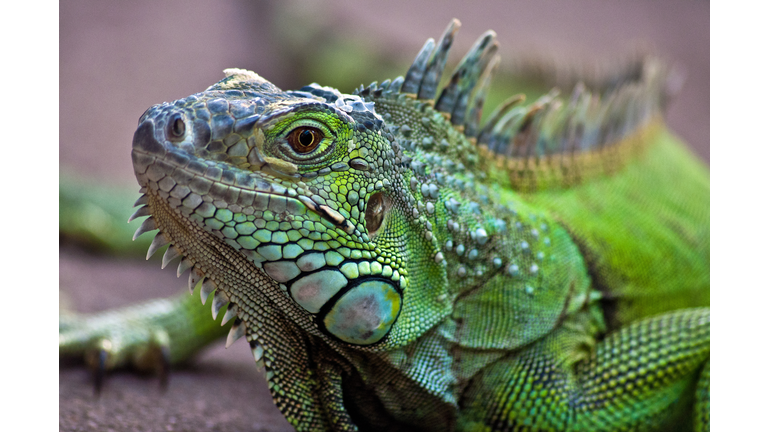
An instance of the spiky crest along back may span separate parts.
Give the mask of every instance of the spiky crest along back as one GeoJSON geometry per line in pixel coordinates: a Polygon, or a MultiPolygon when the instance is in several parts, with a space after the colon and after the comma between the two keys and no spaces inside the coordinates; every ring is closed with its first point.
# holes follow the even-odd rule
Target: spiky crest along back
{"type": "MultiPolygon", "coordinates": [[[[595,176],[616,172],[630,158],[642,150],[646,128],[662,115],[667,89],[667,68],[659,59],[648,56],[615,68],[610,73],[590,73],[589,80],[594,90],[578,80],[568,98],[562,98],[557,87],[526,106],[524,94],[511,96],[494,110],[484,124],[480,125],[483,107],[493,76],[500,63],[495,32],[489,31],[481,36],[452,73],[445,87],[437,94],[447,57],[460,23],[454,18],[437,43],[431,38],[424,44],[405,76],[359,88],[354,92],[368,101],[397,100],[403,103],[415,102],[438,112],[475,147],[469,152],[462,145],[458,155],[466,160],[464,166],[480,176],[487,175],[503,185],[524,192],[575,185],[595,176]]],[[[439,153],[454,144],[447,143],[434,147],[428,141],[411,143],[425,151],[439,153]]]]}

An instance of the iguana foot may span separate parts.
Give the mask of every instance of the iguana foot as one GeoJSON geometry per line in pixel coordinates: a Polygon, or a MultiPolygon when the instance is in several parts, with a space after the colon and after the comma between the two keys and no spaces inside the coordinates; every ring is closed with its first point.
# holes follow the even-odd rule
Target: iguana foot
{"type": "Polygon", "coordinates": [[[105,375],[113,369],[127,368],[158,375],[163,389],[168,383],[170,367],[187,359],[207,344],[226,335],[229,327],[222,327],[222,317],[212,320],[210,306],[201,305],[200,297],[183,294],[178,298],[159,299],[136,305],[95,314],[82,315],[66,312],[60,313],[59,334],[59,345],[60,357],[82,359],[93,373],[96,395],[102,389],[105,375]]]}
{"type": "Polygon", "coordinates": [[[167,388],[171,361],[170,336],[162,327],[145,319],[132,317],[128,310],[99,314],[67,317],[60,321],[59,348],[61,357],[72,357],[82,359],[93,374],[94,386],[94,394],[98,396],[102,389],[107,373],[115,369],[128,368],[148,373],[155,373],[160,377],[161,388],[167,388]]]}

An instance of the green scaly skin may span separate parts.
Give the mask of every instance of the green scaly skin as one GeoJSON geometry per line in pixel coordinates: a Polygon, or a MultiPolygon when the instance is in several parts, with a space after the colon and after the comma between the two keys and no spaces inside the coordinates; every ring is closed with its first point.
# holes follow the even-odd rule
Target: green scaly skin
{"type": "MultiPolygon", "coordinates": [[[[199,284],[203,299],[211,295],[214,312],[228,304],[224,322],[235,317],[228,342],[245,335],[258,362],[263,364],[275,403],[296,430],[709,430],[709,181],[707,171],[660,122],[665,72],[655,61],[647,60],[633,73],[608,77],[605,86],[589,91],[578,85],[569,100],[552,93],[525,107],[513,98],[479,127],[480,112],[497,59],[493,32],[483,35],[438,96],[437,87],[458,22],[453,21],[437,44],[429,40],[405,77],[359,89],[352,96],[314,84],[297,91],[282,91],[253,72],[230,68],[225,79],[190,98],[150,108],[140,120],[131,152],[142,194],[136,216],[149,216],[137,233],[158,229],[149,254],[168,243],[164,264],[181,254],[180,272],[191,269],[190,288],[199,284]]],[[[192,351],[189,339],[170,334],[160,342],[174,362],[192,351]]],[[[94,352],[92,341],[106,339],[86,322],[77,328],[88,336],[74,351],[94,352]]],[[[186,328],[149,317],[138,328],[186,328]]],[[[179,303],[176,314],[198,314],[189,301],[179,303]]]]}

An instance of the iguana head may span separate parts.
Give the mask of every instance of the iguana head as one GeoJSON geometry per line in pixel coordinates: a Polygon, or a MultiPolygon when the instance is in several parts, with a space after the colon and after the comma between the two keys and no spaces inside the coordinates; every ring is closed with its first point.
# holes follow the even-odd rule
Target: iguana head
{"type": "MultiPolygon", "coordinates": [[[[404,180],[400,149],[373,103],[314,84],[297,91],[282,91],[253,72],[229,68],[226,78],[204,91],[181,100],[152,107],[141,117],[133,142],[133,157],[137,178],[144,190],[156,226],[170,243],[235,303],[245,300],[250,294],[229,287],[238,276],[216,267],[223,258],[209,254],[193,242],[204,237],[189,227],[190,222],[212,237],[206,241],[222,243],[212,249],[228,247],[245,257],[253,272],[266,282],[260,287],[294,319],[317,328],[318,333],[349,344],[372,345],[384,339],[400,316],[409,283],[410,261],[427,260],[435,268],[433,243],[424,236],[425,221],[413,216],[411,192],[404,180]]],[[[438,272],[421,262],[418,268],[426,274],[438,272]]]]}

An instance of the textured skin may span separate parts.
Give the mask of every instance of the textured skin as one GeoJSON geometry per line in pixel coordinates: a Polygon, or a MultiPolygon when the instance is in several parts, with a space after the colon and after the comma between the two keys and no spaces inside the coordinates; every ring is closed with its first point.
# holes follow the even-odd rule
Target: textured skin
{"type": "MultiPolygon", "coordinates": [[[[651,59],[602,79],[592,91],[578,85],[567,100],[552,93],[526,106],[513,97],[480,126],[480,112],[497,59],[494,33],[483,34],[439,94],[437,87],[458,22],[453,21],[439,42],[428,41],[405,77],[363,88],[350,95],[314,84],[297,91],[282,91],[253,72],[230,69],[225,79],[196,95],[150,108],[140,120],[131,152],[142,194],[136,216],[149,216],[138,233],[160,229],[149,253],[170,242],[164,264],[181,254],[180,273],[191,268],[190,288],[197,286],[216,311],[229,303],[224,321],[235,317],[229,340],[245,335],[259,364],[263,363],[275,403],[297,430],[632,430],[709,430],[709,174],[663,126],[664,70],[651,59]]],[[[178,335],[151,342],[168,348],[173,362],[197,348],[178,335]]],[[[149,316],[137,328],[181,327],[149,316]]],[[[102,336],[103,330],[80,321],[78,331],[102,336]]],[[[87,350],[92,336],[69,351],[87,350]]],[[[179,316],[195,309],[180,303],[179,316]]],[[[201,339],[215,336],[213,325],[201,339]]]]}

